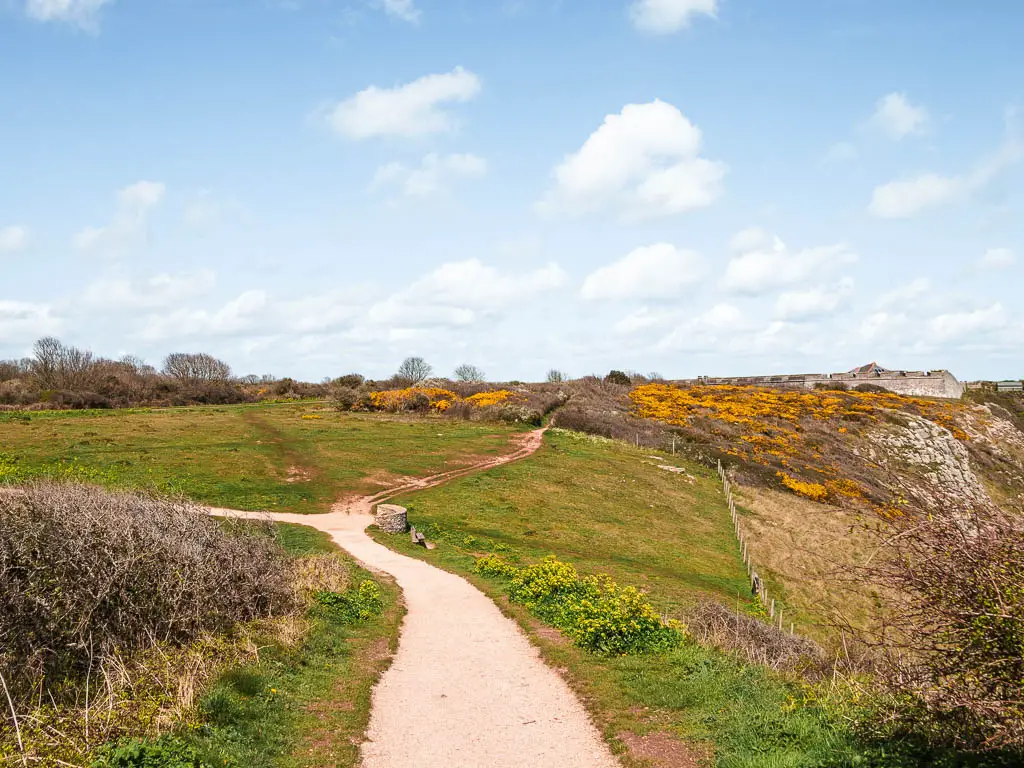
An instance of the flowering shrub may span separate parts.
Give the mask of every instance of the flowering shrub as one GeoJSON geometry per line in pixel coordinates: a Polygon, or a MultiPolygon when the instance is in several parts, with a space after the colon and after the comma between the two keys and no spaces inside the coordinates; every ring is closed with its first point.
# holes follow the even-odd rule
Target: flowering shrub
{"type": "Polygon", "coordinates": [[[439,388],[417,387],[411,387],[407,389],[378,391],[370,394],[371,402],[374,409],[395,412],[415,407],[417,400],[425,399],[430,407],[436,410],[439,403],[447,402],[449,406],[458,397],[455,393],[449,390],[439,388]]]}
{"type": "Polygon", "coordinates": [[[516,393],[508,390],[496,390],[494,391],[482,392],[465,398],[466,401],[477,407],[483,408],[503,403],[510,399],[517,397],[516,393]]]}
{"type": "Polygon", "coordinates": [[[814,501],[823,502],[828,496],[828,489],[822,484],[804,482],[790,476],[783,472],[778,472],[777,476],[781,478],[782,483],[788,488],[798,494],[814,501]]]}
{"type": "Polygon", "coordinates": [[[300,419],[307,420],[318,420],[322,419],[322,416],[318,414],[303,414],[300,419]]]}
{"type": "Polygon", "coordinates": [[[383,601],[380,589],[374,581],[368,579],[361,582],[358,587],[351,588],[343,593],[328,591],[319,591],[314,594],[314,601],[332,614],[344,621],[349,623],[367,620],[380,614],[383,609],[383,601]]]}
{"type": "Polygon", "coordinates": [[[486,408],[498,405],[510,405],[523,399],[518,393],[508,390],[498,390],[481,392],[464,398],[459,397],[455,392],[446,389],[426,387],[412,387],[400,390],[387,390],[370,393],[370,404],[373,409],[394,412],[406,410],[415,410],[420,407],[424,410],[428,409],[441,413],[446,412],[458,403],[465,403],[474,408],[486,408]]]}
{"type": "Polygon", "coordinates": [[[509,578],[508,590],[510,599],[525,606],[542,620],[564,631],[576,645],[596,654],[607,655],[622,655],[667,650],[679,644],[684,636],[684,628],[677,622],[664,623],[647,598],[646,594],[632,587],[621,587],[608,576],[580,576],[574,567],[551,556],[534,565],[518,568],[493,555],[488,555],[477,560],[476,571],[485,575],[509,578]]]}
{"type": "MultiPolygon", "coordinates": [[[[709,420],[711,434],[731,443],[723,452],[754,464],[772,468],[784,487],[800,495],[821,502],[827,499],[859,499],[865,496],[864,489],[856,482],[841,475],[839,467],[825,458],[817,444],[807,434],[829,432],[830,422],[879,422],[898,410],[913,413],[949,429],[957,440],[966,441],[969,437],[955,422],[959,404],[904,396],[886,392],[786,389],[766,387],[723,385],[683,387],[654,383],[638,387],[630,393],[634,415],[676,426],[692,426],[695,420],[709,420]],[[815,474],[813,480],[795,477],[800,463],[804,471],[815,474]]],[[[844,425],[834,428],[838,435],[847,435],[850,429],[844,425]]]]}

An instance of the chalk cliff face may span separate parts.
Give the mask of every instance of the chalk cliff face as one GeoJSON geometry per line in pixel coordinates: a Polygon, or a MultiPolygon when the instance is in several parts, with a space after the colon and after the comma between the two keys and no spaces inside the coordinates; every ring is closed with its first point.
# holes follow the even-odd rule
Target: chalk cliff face
{"type": "Polygon", "coordinates": [[[919,416],[907,414],[904,426],[891,425],[885,429],[872,430],[868,435],[870,445],[866,458],[879,464],[884,470],[896,494],[905,494],[917,507],[933,512],[968,512],[974,509],[994,509],[995,505],[971,464],[969,452],[962,441],[958,440],[949,429],[919,416]]]}

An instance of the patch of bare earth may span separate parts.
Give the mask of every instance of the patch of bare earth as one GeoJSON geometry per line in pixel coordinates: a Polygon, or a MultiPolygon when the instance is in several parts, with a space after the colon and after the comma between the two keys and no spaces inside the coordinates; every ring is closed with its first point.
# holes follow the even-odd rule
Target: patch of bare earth
{"type": "Polygon", "coordinates": [[[633,758],[646,761],[653,768],[698,768],[709,764],[712,756],[710,749],[704,746],[683,741],[665,732],[655,732],[641,736],[630,732],[619,733],[617,738],[625,745],[633,758]]]}
{"type": "Polygon", "coordinates": [[[300,467],[292,465],[286,471],[285,483],[309,482],[311,478],[308,471],[300,467]]]}

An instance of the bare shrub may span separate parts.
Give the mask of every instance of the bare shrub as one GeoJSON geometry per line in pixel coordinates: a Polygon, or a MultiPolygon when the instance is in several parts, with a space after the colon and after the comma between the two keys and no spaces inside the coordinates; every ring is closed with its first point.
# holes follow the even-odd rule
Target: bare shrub
{"type": "Polygon", "coordinates": [[[294,600],[282,551],[271,536],[247,535],[252,528],[218,522],[197,505],[181,499],[161,499],[137,493],[115,493],[84,485],[40,483],[0,494],[0,670],[16,692],[35,685],[40,677],[55,681],[84,674],[107,656],[160,643],[189,641],[207,632],[223,632],[240,622],[288,609],[294,600]]]}
{"type": "Polygon", "coordinates": [[[485,375],[482,369],[474,365],[468,364],[462,364],[457,367],[454,372],[454,378],[460,382],[477,383],[485,381],[485,375]]]}
{"type": "Polygon", "coordinates": [[[401,364],[396,374],[395,378],[400,380],[408,386],[419,384],[427,379],[431,376],[433,369],[422,357],[408,357],[401,364]]]}
{"type": "Polygon", "coordinates": [[[191,383],[200,382],[217,382],[226,381],[231,378],[231,367],[225,362],[205,353],[172,353],[165,358],[163,366],[163,373],[185,382],[191,383]]]}
{"type": "Polygon", "coordinates": [[[976,512],[970,516],[938,514],[917,518],[897,518],[893,524],[871,530],[881,545],[874,559],[853,574],[877,586],[884,618],[878,628],[858,632],[860,640],[876,651],[878,678],[884,689],[893,695],[891,717],[895,723],[914,717],[914,727],[926,729],[933,738],[957,747],[1024,747],[1024,550],[1024,534],[1019,521],[995,512],[976,512]]]}
{"type": "Polygon", "coordinates": [[[755,663],[779,670],[796,671],[813,674],[825,669],[827,658],[822,648],[812,641],[803,637],[789,634],[754,617],[737,613],[716,602],[706,601],[700,603],[686,615],[685,622],[692,637],[700,643],[711,645],[742,656],[755,663]]]}
{"type": "Polygon", "coordinates": [[[88,387],[93,361],[92,352],[63,344],[55,337],[45,337],[38,340],[33,347],[33,357],[30,362],[30,370],[42,389],[51,390],[69,390],[82,389],[88,387]]]}

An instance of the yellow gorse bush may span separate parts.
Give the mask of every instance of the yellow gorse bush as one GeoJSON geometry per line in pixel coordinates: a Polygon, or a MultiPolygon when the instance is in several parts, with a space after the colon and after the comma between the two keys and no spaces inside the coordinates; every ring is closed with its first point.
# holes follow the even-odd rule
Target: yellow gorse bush
{"type": "Polygon", "coordinates": [[[486,407],[496,405],[517,397],[517,394],[508,390],[497,390],[493,391],[483,392],[465,398],[466,401],[477,407],[486,407]]]}
{"type": "Polygon", "coordinates": [[[542,620],[562,630],[577,645],[593,653],[605,655],[622,655],[667,650],[681,643],[686,633],[683,625],[675,621],[663,622],[645,593],[633,587],[621,587],[607,575],[581,576],[572,565],[551,556],[534,565],[517,567],[492,554],[479,558],[476,563],[476,571],[487,576],[508,578],[509,599],[525,606],[542,620]]]}
{"type": "MultiPolygon", "coordinates": [[[[852,480],[840,476],[838,468],[828,463],[817,449],[806,444],[805,431],[810,423],[837,421],[880,421],[888,411],[909,411],[947,428],[959,440],[966,441],[969,437],[953,420],[960,405],[888,393],[830,390],[803,390],[748,386],[722,385],[683,387],[656,383],[637,387],[630,394],[635,415],[677,426],[691,425],[694,419],[704,418],[712,420],[712,431],[730,440],[731,444],[724,452],[759,465],[789,468],[801,457],[814,459],[818,466],[805,465],[803,469],[820,474],[822,482],[807,482],[781,470],[776,473],[783,485],[797,494],[818,501],[834,498],[856,499],[864,495],[860,486],[852,480]]],[[[835,428],[838,434],[849,434],[846,425],[835,428]]]]}
{"type": "Polygon", "coordinates": [[[432,410],[439,412],[445,412],[457,403],[464,402],[478,408],[484,408],[522,398],[516,393],[509,390],[498,390],[482,392],[462,399],[454,392],[442,388],[412,387],[399,390],[387,390],[370,393],[370,397],[373,409],[394,412],[410,409],[418,399],[425,398],[432,410]]]}
{"type": "Polygon", "coordinates": [[[448,406],[454,401],[458,399],[456,394],[449,390],[439,388],[419,387],[411,387],[405,389],[380,391],[371,393],[370,397],[373,407],[378,410],[391,411],[397,411],[406,409],[415,402],[416,398],[426,398],[432,408],[437,409],[438,403],[447,402],[448,406]]]}

